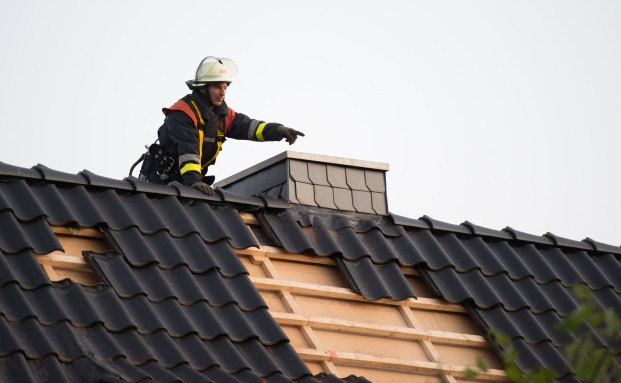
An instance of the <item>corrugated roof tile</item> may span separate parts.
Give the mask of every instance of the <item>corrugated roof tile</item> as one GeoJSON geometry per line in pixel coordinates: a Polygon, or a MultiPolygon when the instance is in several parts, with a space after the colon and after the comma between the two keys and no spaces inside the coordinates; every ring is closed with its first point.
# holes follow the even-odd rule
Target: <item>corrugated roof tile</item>
{"type": "Polygon", "coordinates": [[[437,230],[447,231],[465,234],[471,234],[470,228],[460,225],[452,224],[434,219],[426,215],[425,215],[419,219],[429,222],[432,229],[437,230]]]}
{"type": "MultiPolygon", "coordinates": [[[[126,180],[132,188],[115,187],[84,172],[79,176],[55,173],[47,168],[37,169],[51,182],[36,183],[13,168],[0,167],[7,172],[0,183],[0,220],[16,230],[0,231],[0,274],[0,325],[8,336],[0,344],[0,377],[10,376],[7,363],[18,364],[23,377],[30,376],[33,364],[64,377],[104,376],[129,380],[221,378],[232,381],[322,381],[323,377],[313,378],[278,328],[229,247],[259,246],[237,211],[229,205],[211,206],[201,198],[185,200],[176,196],[176,189],[126,180]],[[102,226],[121,254],[93,255],[89,258],[111,286],[82,287],[67,281],[50,283],[36,265],[35,254],[57,246],[47,222],[55,225],[102,226]],[[71,183],[81,176],[98,188],[71,183]],[[189,350],[203,350],[201,355],[188,354],[189,350]],[[58,335],[63,335],[63,345],[58,345],[58,335]],[[145,193],[131,191],[144,187],[145,193]],[[21,336],[25,332],[36,338],[21,336]]],[[[335,195],[335,205],[346,212],[297,205],[286,210],[268,210],[258,215],[266,231],[289,252],[308,252],[336,258],[346,278],[368,298],[387,297],[398,300],[414,294],[398,266],[416,267],[438,294],[449,301],[465,303],[482,326],[505,330],[521,353],[520,366],[527,369],[543,365],[555,369],[563,382],[574,379],[561,352],[569,337],[554,331],[555,324],[577,306],[570,287],[581,283],[590,288],[598,305],[613,309],[621,316],[621,275],[620,248],[588,240],[577,242],[550,235],[536,236],[506,228],[501,232],[470,224],[452,225],[425,217],[421,220],[355,213],[350,190],[346,202],[335,195]]],[[[326,165],[327,182],[332,186],[346,180],[346,171],[340,166],[326,165]]],[[[234,202],[253,209],[266,204],[254,199],[234,202]]],[[[617,345],[603,342],[607,348],[617,351],[617,345]]],[[[319,184],[316,168],[310,178],[319,184]]],[[[366,176],[364,189],[373,187],[366,176]]]]}
{"type": "Polygon", "coordinates": [[[0,251],[5,254],[13,254],[21,252],[25,250],[31,250],[38,254],[46,254],[56,250],[63,250],[63,249],[56,236],[52,231],[50,227],[43,217],[37,218],[29,222],[19,222],[15,217],[11,211],[0,212],[0,251]]]}
{"type": "Polygon", "coordinates": [[[0,161],[0,176],[11,177],[23,178],[42,179],[41,173],[35,169],[31,169],[23,168],[8,164],[0,161]]]}
{"type": "Polygon", "coordinates": [[[49,283],[49,279],[40,264],[35,258],[35,254],[29,249],[13,254],[9,254],[0,252],[0,287],[10,283],[17,283],[24,288],[29,289],[34,289],[49,283]]]}
{"type": "MultiPolygon", "coordinates": [[[[58,184],[52,182],[29,184],[27,180],[6,178],[0,184],[0,248],[2,255],[0,262],[0,326],[6,334],[0,344],[0,380],[10,377],[20,380],[38,381],[40,375],[31,380],[32,374],[50,373],[64,381],[108,379],[107,381],[147,380],[168,381],[207,380],[239,382],[315,382],[310,372],[292,348],[282,330],[269,314],[266,306],[231,247],[245,248],[259,244],[236,210],[229,205],[211,206],[202,199],[185,199],[169,194],[146,187],[147,194],[133,191],[134,183],[112,182],[85,171],[81,174],[91,185],[70,183],[75,177],[40,169],[49,180],[58,179],[58,184]],[[89,254],[87,258],[110,285],[80,286],[70,281],[50,282],[35,259],[35,253],[46,253],[61,248],[49,225],[92,227],[102,226],[107,237],[119,253],[89,254]]],[[[243,208],[256,207],[250,203],[263,200],[243,200],[243,208]]],[[[339,378],[324,376],[321,380],[341,382],[339,378]]]]}
{"type": "Polygon", "coordinates": [[[617,254],[621,254],[621,247],[618,246],[614,246],[606,244],[599,242],[587,237],[583,241],[588,243],[592,245],[594,249],[601,252],[617,254]]]}
{"type": "Polygon", "coordinates": [[[549,232],[543,235],[546,237],[551,238],[556,246],[575,248],[579,249],[588,250],[593,250],[593,247],[589,244],[582,241],[576,241],[558,236],[549,232]]]}
{"type": "Polygon", "coordinates": [[[339,264],[345,269],[348,280],[353,281],[355,289],[366,298],[370,300],[374,300],[384,298],[390,298],[396,300],[401,300],[416,296],[399,267],[396,261],[379,264],[373,263],[369,257],[363,257],[353,261],[340,258],[339,264]]]}
{"type": "Polygon", "coordinates": [[[32,168],[41,173],[43,179],[49,182],[59,182],[72,184],[83,185],[87,185],[88,183],[87,179],[83,175],[79,174],[71,174],[55,170],[47,167],[41,164],[38,164],[32,168]]]}
{"type": "Polygon", "coordinates": [[[195,232],[179,238],[171,236],[167,231],[161,231],[151,234],[142,234],[135,226],[121,231],[107,229],[106,234],[118,251],[122,251],[130,264],[136,267],[140,267],[157,262],[160,268],[167,269],[174,268],[181,265],[185,265],[194,273],[199,273],[214,269],[218,269],[223,276],[235,276],[246,272],[245,268],[231,248],[225,239],[211,243],[207,243],[195,232]]]}
{"type": "Polygon", "coordinates": [[[83,170],[78,174],[84,177],[87,181],[89,186],[94,186],[98,187],[115,189],[122,190],[128,190],[133,191],[134,189],[130,183],[125,180],[119,180],[100,176],[87,170],[83,170]]]}
{"type": "Polygon", "coordinates": [[[154,264],[132,268],[128,266],[121,255],[111,254],[94,254],[90,260],[98,269],[101,274],[122,298],[130,298],[139,294],[145,294],[150,301],[157,302],[173,298],[184,304],[189,305],[203,300],[214,306],[219,306],[231,303],[238,303],[246,312],[262,307],[267,307],[245,273],[231,277],[225,277],[220,274],[217,269],[211,269],[199,274],[193,274],[186,265],[180,265],[171,269],[163,269],[154,264]]]}
{"type": "Polygon", "coordinates": [[[539,236],[519,231],[518,231],[508,226],[502,230],[511,234],[513,237],[515,239],[527,242],[542,244],[549,245],[554,245],[554,241],[551,238],[543,236],[539,236]]]}
{"type": "MultiPolygon", "coordinates": [[[[177,196],[180,194],[178,189],[168,185],[163,185],[147,182],[131,176],[125,178],[126,181],[132,185],[135,191],[146,193],[177,196]]],[[[186,191],[190,193],[194,193],[190,190],[186,191]]]]}
{"type": "Polygon", "coordinates": [[[474,224],[468,221],[464,221],[461,225],[468,227],[471,231],[473,235],[474,234],[482,236],[499,238],[504,239],[513,239],[513,236],[509,233],[505,231],[491,229],[474,224]]]}

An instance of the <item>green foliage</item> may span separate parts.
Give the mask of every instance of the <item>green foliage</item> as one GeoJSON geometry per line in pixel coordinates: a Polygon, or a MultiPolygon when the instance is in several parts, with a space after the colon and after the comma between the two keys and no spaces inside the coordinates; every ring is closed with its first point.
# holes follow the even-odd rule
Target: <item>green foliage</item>
{"type": "Polygon", "coordinates": [[[603,308],[598,305],[589,289],[584,286],[577,286],[572,290],[580,303],[579,307],[568,317],[559,323],[558,330],[575,335],[575,339],[564,349],[565,356],[570,364],[574,369],[575,374],[586,383],[608,383],[612,382],[621,383],[621,358],[613,354],[606,348],[599,345],[594,338],[592,332],[588,331],[588,325],[592,328],[598,336],[610,344],[619,343],[621,339],[621,319],[612,308],[603,308]]]}
{"type": "MultiPolygon", "coordinates": [[[[579,303],[578,308],[566,318],[559,322],[557,330],[573,335],[574,339],[563,349],[564,354],[577,377],[587,383],[621,383],[621,359],[607,348],[599,346],[588,327],[592,328],[600,338],[606,340],[608,344],[621,343],[621,319],[612,308],[603,308],[598,305],[589,289],[584,286],[577,286],[572,290],[579,303]]],[[[518,383],[546,383],[554,381],[556,375],[552,370],[542,367],[535,369],[523,371],[517,365],[519,355],[510,338],[504,333],[490,328],[489,334],[503,350],[501,354],[507,376],[512,381],[518,383]]],[[[470,379],[475,378],[478,374],[487,370],[485,365],[480,359],[475,369],[468,369],[465,376],[470,379]]]]}

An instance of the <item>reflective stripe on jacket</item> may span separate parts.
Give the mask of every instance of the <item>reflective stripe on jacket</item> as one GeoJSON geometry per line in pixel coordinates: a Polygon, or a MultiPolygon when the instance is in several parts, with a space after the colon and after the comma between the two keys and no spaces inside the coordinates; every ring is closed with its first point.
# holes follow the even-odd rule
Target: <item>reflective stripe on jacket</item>
{"type": "Polygon", "coordinates": [[[197,90],[184,97],[168,108],[161,109],[166,116],[165,122],[158,132],[160,142],[166,152],[178,161],[174,170],[181,178],[184,184],[189,185],[202,180],[202,175],[206,174],[208,166],[214,163],[226,138],[261,141],[275,141],[280,139],[276,133],[276,128],[281,124],[252,119],[241,113],[237,113],[224,102],[220,106],[210,109],[202,100],[197,90]]]}

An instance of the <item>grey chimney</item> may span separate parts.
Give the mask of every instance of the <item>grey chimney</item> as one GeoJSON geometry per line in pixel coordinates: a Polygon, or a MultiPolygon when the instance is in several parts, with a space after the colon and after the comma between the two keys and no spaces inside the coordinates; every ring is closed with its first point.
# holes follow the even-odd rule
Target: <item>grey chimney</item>
{"type": "Polygon", "coordinates": [[[389,169],[389,164],[287,151],[282,153],[218,182],[215,186],[235,193],[249,196],[266,195],[284,200],[290,203],[353,212],[383,215],[388,215],[385,172],[389,169]]]}

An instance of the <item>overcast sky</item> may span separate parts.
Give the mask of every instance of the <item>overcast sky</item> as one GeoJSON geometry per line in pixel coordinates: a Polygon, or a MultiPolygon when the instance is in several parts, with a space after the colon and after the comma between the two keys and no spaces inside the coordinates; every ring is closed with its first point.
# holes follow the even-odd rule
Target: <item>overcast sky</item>
{"type": "Polygon", "coordinates": [[[423,215],[456,224],[466,220],[495,229],[508,227],[534,234],[552,233],[579,241],[585,237],[620,246],[621,242],[621,1],[462,1],[270,1],[42,1],[3,1],[0,28],[0,161],[28,168],[39,163],[72,174],[84,169],[121,180],[147,144],[152,143],[163,120],[162,109],[188,93],[184,81],[192,78],[199,61],[206,55],[229,57],[238,64],[239,74],[226,95],[229,106],[252,117],[282,123],[307,134],[290,148],[285,142],[263,144],[229,140],[211,171],[219,180],[286,150],[390,163],[387,179],[389,210],[415,219],[423,215]]]}

